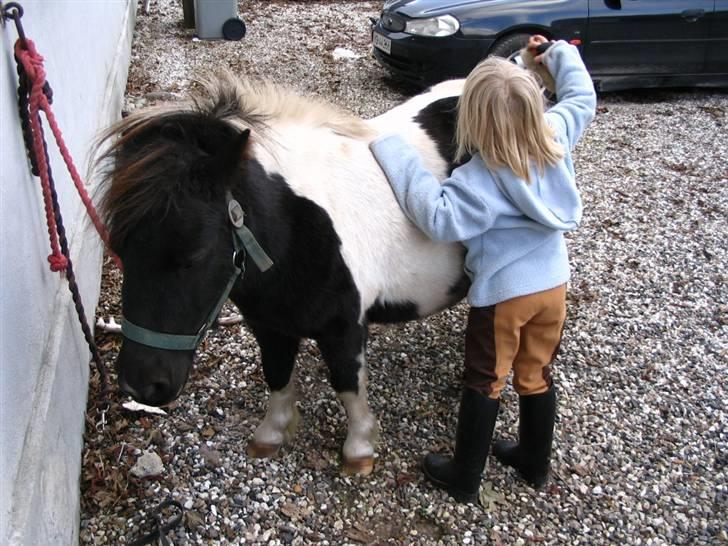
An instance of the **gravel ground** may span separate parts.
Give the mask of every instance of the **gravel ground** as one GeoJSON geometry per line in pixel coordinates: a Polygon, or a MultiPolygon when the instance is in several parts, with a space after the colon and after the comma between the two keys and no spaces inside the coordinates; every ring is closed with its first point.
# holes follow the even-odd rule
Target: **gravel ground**
{"type": "MultiPolygon", "coordinates": [[[[168,536],[177,544],[528,544],[727,544],[728,511],[726,386],[728,296],[725,284],[728,162],[728,94],[718,91],[662,90],[600,95],[598,115],[574,155],[586,209],[583,227],[569,239],[573,265],[566,336],[554,371],[560,396],[551,485],[542,493],[531,490],[495,461],[488,466],[481,506],[458,505],[424,482],[418,464],[426,450],[448,448],[452,443],[460,381],[466,308],[464,304],[417,323],[373,328],[368,351],[371,405],[383,429],[374,473],[366,478],[342,477],[339,472],[339,451],[345,436],[345,415],[328,383],[326,369],[314,343],[304,344],[298,361],[302,420],[296,440],[275,460],[251,460],[245,454],[245,443],[264,414],[267,396],[255,343],[243,326],[220,327],[206,339],[186,390],[164,416],[130,412],[114,405],[107,428],[98,431],[90,414],[84,453],[81,543],[123,544],[150,527],[153,507],[170,495],[187,507],[185,523],[168,536]],[[164,470],[159,477],[139,479],[130,470],[145,450],[160,455],[164,470]]],[[[201,70],[224,65],[246,75],[263,76],[329,100],[364,117],[375,116],[401,101],[410,90],[390,81],[369,55],[368,16],[376,16],[381,2],[246,1],[241,7],[249,35],[238,43],[192,41],[181,25],[182,9],[170,0],[158,0],[138,20],[128,92],[127,109],[178,96],[201,70]],[[352,60],[335,60],[331,54],[341,46],[361,56],[352,60]]],[[[120,317],[120,273],[107,263],[98,315],[120,317]]],[[[516,434],[517,396],[507,389],[497,434],[516,434]]],[[[106,362],[112,364],[120,342],[114,335],[97,335],[106,362]]]]}

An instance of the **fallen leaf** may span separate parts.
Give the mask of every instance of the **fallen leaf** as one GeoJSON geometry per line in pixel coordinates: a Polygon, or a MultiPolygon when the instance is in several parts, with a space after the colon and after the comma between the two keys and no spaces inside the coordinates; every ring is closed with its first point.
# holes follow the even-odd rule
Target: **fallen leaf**
{"type": "Polygon", "coordinates": [[[205,446],[200,446],[199,452],[205,462],[206,466],[211,467],[219,467],[221,464],[221,452],[211,449],[210,449],[205,446]]]}
{"type": "Polygon", "coordinates": [[[351,540],[364,544],[367,544],[373,542],[374,538],[370,533],[356,525],[354,527],[350,528],[345,531],[345,536],[351,540]]]}
{"type": "Polygon", "coordinates": [[[129,422],[125,419],[121,418],[117,418],[113,423],[112,428],[115,434],[117,434],[127,429],[129,425],[129,422]]]}
{"type": "Polygon", "coordinates": [[[488,511],[494,511],[497,503],[505,504],[505,497],[503,494],[496,492],[493,488],[492,482],[487,481],[481,488],[479,494],[479,500],[481,505],[488,511]]]}
{"type": "Polygon", "coordinates": [[[204,438],[208,439],[212,438],[216,433],[215,429],[211,426],[208,426],[204,427],[201,433],[204,438]]]}
{"type": "Polygon", "coordinates": [[[705,111],[711,115],[715,118],[720,118],[725,115],[725,111],[723,108],[716,106],[698,106],[699,109],[705,111]]]}
{"type": "Polygon", "coordinates": [[[161,429],[155,428],[150,433],[147,440],[147,446],[153,444],[159,447],[163,447],[166,443],[161,429]]]}
{"type": "Polygon", "coordinates": [[[132,400],[123,403],[122,407],[130,411],[137,412],[141,411],[152,414],[161,415],[167,415],[166,411],[163,410],[157,407],[144,405],[132,400]]]}
{"type": "Polygon", "coordinates": [[[205,521],[203,517],[199,512],[193,511],[186,511],[184,517],[185,521],[185,525],[189,530],[193,531],[205,525],[205,521]]]}
{"type": "Polygon", "coordinates": [[[328,467],[329,464],[324,456],[318,452],[312,451],[307,454],[305,463],[307,467],[316,470],[322,470],[328,467]]]}
{"type": "Polygon", "coordinates": [[[194,427],[188,423],[183,421],[178,423],[177,424],[177,429],[181,432],[187,432],[191,431],[194,427]]]}
{"type": "Polygon", "coordinates": [[[281,506],[280,510],[282,514],[291,519],[297,519],[300,515],[300,511],[298,507],[293,503],[287,502],[281,506]]]}

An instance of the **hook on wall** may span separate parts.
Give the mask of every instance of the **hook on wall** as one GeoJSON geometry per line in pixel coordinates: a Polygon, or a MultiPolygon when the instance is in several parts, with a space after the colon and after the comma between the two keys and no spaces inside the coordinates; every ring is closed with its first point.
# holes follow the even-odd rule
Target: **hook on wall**
{"type": "Polygon", "coordinates": [[[24,11],[21,5],[16,2],[11,2],[4,4],[0,3],[0,14],[4,25],[6,20],[9,19],[15,23],[17,33],[23,47],[27,49],[26,37],[24,31],[21,21],[24,11]]]}

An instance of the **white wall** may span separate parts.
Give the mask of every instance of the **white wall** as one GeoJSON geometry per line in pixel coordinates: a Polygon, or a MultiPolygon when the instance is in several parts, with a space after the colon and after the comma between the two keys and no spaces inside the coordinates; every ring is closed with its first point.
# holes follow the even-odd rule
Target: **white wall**
{"type": "MultiPolygon", "coordinates": [[[[90,355],[77,319],[65,278],[48,269],[49,246],[39,180],[31,175],[26,159],[16,106],[17,79],[12,51],[17,32],[10,22],[0,29],[0,544],[74,544],[78,542],[80,464],[90,355]]],[[[54,90],[53,109],[79,172],[86,175],[90,144],[99,129],[116,120],[120,113],[128,68],[136,1],[128,0],[20,0],[26,12],[22,20],[27,36],[34,41],[45,62],[47,78],[54,90]]],[[[102,249],[46,126],[53,173],[71,249],[72,261],[90,323],[99,295],[102,249]]]]}

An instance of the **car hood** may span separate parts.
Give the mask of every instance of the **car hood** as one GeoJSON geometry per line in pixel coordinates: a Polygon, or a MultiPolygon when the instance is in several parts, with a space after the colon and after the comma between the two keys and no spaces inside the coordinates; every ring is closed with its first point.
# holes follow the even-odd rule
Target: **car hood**
{"type": "Polygon", "coordinates": [[[438,0],[391,0],[384,3],[384,12],[396,12],[412,18],[416,18],[429,17],[446,13],[455,13],[461,9],[480,4],[499,4],[504,2],[504,0],[452,0],[448,1],[438,0]]]}

